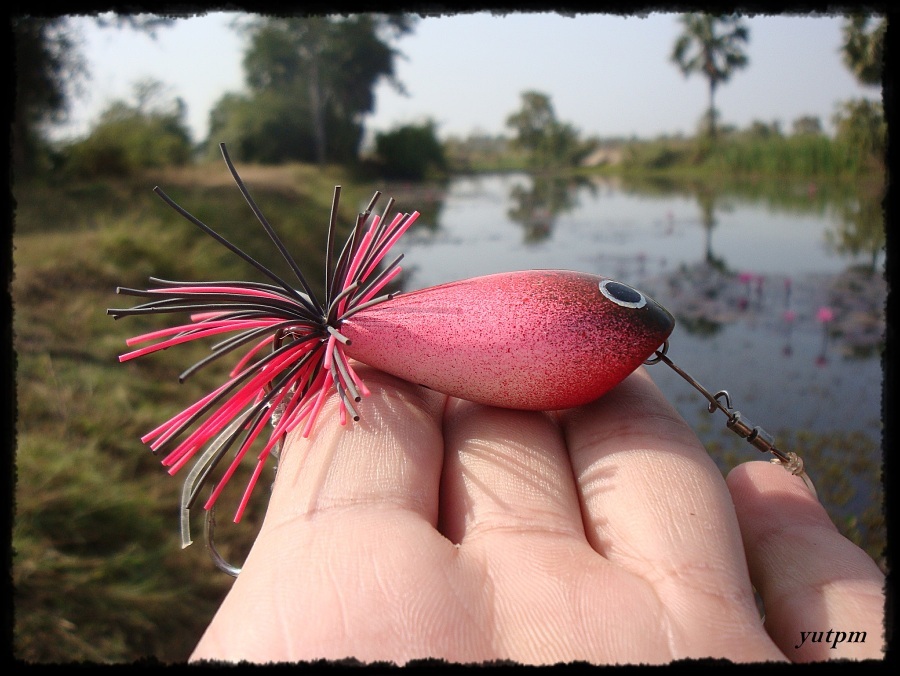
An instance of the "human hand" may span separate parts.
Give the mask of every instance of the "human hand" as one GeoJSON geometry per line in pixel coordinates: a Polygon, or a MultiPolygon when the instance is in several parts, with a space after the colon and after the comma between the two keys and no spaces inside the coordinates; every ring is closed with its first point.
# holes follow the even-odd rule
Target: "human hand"
{"type": "Polygon", "coordinates": [[[736,467],[725,482],[701,443],[641,369],[595,403],[556,414],[495,409],[453,399],[363,367],[359,368],[373,394],[361,404],[362,420],[345,429],[337,423],[335,398],[325,406],[310,440],[294,435],[286,441],[264,525],[238,577],[191,659],[269,662],[346,658],[403,663],[428,656],[463,663],[507,659],[523,663],[663,663],[683,658],[712,656],[744,661],[882,657],[884,608],[883,575],[868,556],[840,535],[802,481],[770,463],[755,462],[736,467]],[[813,640],[805,631],[866,632],[864,641],[813,640]],[[757,610],[750,579],[766,602],[765,626],[757,610]]]}

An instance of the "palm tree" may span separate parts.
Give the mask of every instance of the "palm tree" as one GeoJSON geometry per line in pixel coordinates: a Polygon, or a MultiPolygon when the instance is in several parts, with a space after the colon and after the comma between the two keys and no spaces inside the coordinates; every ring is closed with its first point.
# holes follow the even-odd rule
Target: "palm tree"
{"type": "Polygon", "coordinates": [[[886,21],[884,17],[870,29],[869,20],[875,18],[870,16],[861,14],[855,14],[849,17],[842,30],[844,41],[841,48],[844,62],[862,84],[867,85],[878,86],[882,85],[883,53],[883,45],[886,28],[886,21]]]}
{"type": "Polygon", "coordinates": [[[709,80],[709,108],[707,113],[710,137],[715,138],[716,131],[714,99],[717,86],[727,82],[734,71],[747,65],[748,58],[742,49],[742,43],[749,42],[749,29],[741,23],[740,18],[734,15],[718,17],[706,14],[689,13],[681,15],[680,20],[684,27],[684,31],[677,39],[670,59],[677,64],[685,78],[696,72],[702,73],[709,80]]]}

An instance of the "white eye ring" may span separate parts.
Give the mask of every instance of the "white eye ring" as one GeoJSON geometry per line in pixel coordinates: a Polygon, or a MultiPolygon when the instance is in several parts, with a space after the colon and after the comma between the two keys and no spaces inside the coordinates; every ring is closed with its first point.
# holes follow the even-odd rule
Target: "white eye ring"
{"type": "Polygon", "coordinates": [[[647,299],[641,292],[623,283],[610,279],[605,279],[599,283],[599,291],[608,299],[620,306],[635,309],[643,307],[647,304],[647,299]]]}

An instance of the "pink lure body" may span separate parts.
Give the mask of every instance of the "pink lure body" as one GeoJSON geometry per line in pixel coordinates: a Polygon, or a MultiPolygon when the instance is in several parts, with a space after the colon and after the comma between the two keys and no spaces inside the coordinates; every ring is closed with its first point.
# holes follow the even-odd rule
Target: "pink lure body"
{"type": "Polygon", "coordinates": [[[665,342],[674,327],[674,319],[664,308],[631,287],[591,274],[554,270],[537,270],[490,275],[446,284],[402,295],[348,317],[339,329],[351,342],[343,348],[348,356],[402,378],[463,399],[500,407],[534,410],[555,410],[584,404],[604,394],[637,368],[665,342]]]}

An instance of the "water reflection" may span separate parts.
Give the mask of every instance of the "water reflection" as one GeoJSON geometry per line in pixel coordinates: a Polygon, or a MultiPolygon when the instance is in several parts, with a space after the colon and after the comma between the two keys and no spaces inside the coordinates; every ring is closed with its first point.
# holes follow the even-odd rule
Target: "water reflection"
{"type": "Polygon", "coordinates": [[[596,187],[585,178],[535,174],[530,177],[530,184],[517,184],[510,187],[509,198],[512,205],[506,213],[509,219],[524,227],[524,242],[529,243],[536,243],[548,238],[552,233],[554,224],[559,216],[574,209],[578,204],[579,189],[585,189],[592,195],[596,194],[596,187]]]}
{"type": "Polygon", "coordinates": [[[878,272],[879,262],[885,246],[884,212],[878,195],[841,200],[837,206],[838,222],[825,232],[826,240],[831,248],[838,253],[855,257],[865,256],[869,258],[868,269],[873,275],[878,272]]]}
{"type": "Polygon", "coordinates": [[[717,223],[715,215],[716,194],[714,190],[704,187],[702,187],[696,191],[696,196],[701,212],[701,220],[705,233],[705,261],[707,265],[722,271],[726,270],[726,264],[723,258],[717,257],[713,254],[712,239],[712,233],[717,223]]]}

